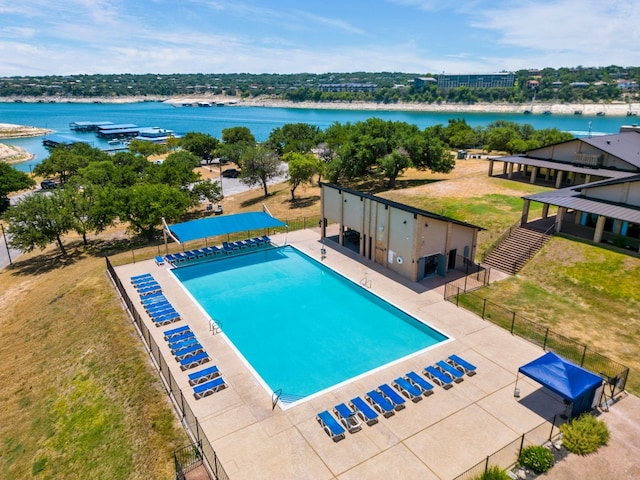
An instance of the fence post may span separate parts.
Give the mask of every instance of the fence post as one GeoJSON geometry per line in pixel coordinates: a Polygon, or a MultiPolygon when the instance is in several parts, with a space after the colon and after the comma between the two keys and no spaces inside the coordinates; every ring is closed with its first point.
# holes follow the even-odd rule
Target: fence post
{"type": "Polygon", "coordinates": [[[513,335],[514,328],[515,322],[516,313],[514,310],[512,313],[512,320],[511,329],[510,333],[513,335]]]}
{"type": "Polygon", "coordinates": [[[525,434],[522,434],[521,438],[520,449],[519,447],[518,457],[517,455],[518,460],[519,460],[522,453],[523,448],[524,444],[525,434]]]}
{"type": "Polygon", "coordinates": [[[465,293],[467,290],[467,283],[468,275],[465,275],[464,288],[465,293]]]}
{"type": "Polygon", "coordinates": [[[553,433],[555,426],[557,415],[556,413],[553,418],[551,428],[550,435],[548,440],[551,441],[553,437],[553,433]]]}
{"type": "Polygon", "coordinates": [[[488,471],[489,463],[490,456],[488,456],[486,457],[485,466],[485,474],[488,471]]]}
{"type": "Polygon", "coordinates": [[[583,348],[583,352],[580,365],[582,367],[584,364],[587,348],[586,344],[583,348]]]}
{"type": "Polygon", "coordinates": [[[485,299],[487,298],[483,299],[483,303],[482,316],[483,321],[485,318],[485,314],[487,299],[485,299]]]}
{"type": "Polygon", "coordinates": [[[546,346],[548,338],[549,328],[547,327],[546,329],[545,336],[543,344],[543,350],[546,350],[546,346]]]}
{"type": "Polygon", "coordinates": [[[132,248],[131,250],[133,262],[134,264],[136,263],[135,260],[134,249],[132,248]]]}

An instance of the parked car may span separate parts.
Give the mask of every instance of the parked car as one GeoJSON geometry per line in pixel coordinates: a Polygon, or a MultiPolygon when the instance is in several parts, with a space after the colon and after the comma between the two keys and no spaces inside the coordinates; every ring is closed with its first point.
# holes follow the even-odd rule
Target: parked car
{"type": "Polygon", "coordinates": [[[52,180],[43,180],[40,184],[41,188],[45,190],[48,189],[53,189],[58,188],[58,184],[52,180]]]}
{"type": "Polygon", "coordinates": [[[236,178],[240,175],[240,171],[234,168],[229,168],[231,169],[224,170],[221,175],[225,178],[236,178]]]}

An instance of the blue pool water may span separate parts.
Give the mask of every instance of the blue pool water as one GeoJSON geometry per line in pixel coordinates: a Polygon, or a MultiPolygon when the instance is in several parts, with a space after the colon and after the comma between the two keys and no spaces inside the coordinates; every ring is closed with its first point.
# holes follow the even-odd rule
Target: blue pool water
{"type": "Polygon", "coordinates": [[[185,267],[174,270],[176,276],[212,319],[220,322],[224,333],[273,392],[280,388],[284,394],[302,397],[310,395],[441,342],[448,338],[288,245],[287,246],[185,267]]]}

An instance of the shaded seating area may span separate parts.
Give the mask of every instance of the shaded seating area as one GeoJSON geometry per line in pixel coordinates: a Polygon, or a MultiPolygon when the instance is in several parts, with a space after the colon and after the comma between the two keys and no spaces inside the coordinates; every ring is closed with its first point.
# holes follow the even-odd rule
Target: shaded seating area
{"type": "Polygon", "coordinates": [[[231,255],[243,253],[247,253],[249,250],[254,251],[259,248],[272,247],[273,245],[270,238],[266,235],[261,237],[256,237],[242,241],[230,242],[224,242],[219,246],[203,247],[199,249],[187,250],[182,253],[167,254],[163,258],[174,267],[184,264],[189,264],[195,261],[211,260],[225,257],[231,255]]]}
{"type": "Polygon", "coordinates": [[[425,368],[422,375],[415,371],[411,371],[404,375],[396,378],[391,382],[382,384],[363,395],[352,398],[348,403],[344,402],[337,405],[333,408],[334,417],[327,409],[317,415],[317,420],[326,432],[335,442],[345,438],[345,432],[355,433],[361,430],[363,423],[369,426],[373,426],[379,423],[380,417],[389,418],[406,408],[407,404],[406,399],[416,403],[429,396],[434,394],[434,386],[429,380],[446,390],[452,387],[454,383],[462,381],[464,376],[472,376],[476,374],[476,367],[457,355],[451,355],[445,360],[441,360],[432,365],[425,368]]]}

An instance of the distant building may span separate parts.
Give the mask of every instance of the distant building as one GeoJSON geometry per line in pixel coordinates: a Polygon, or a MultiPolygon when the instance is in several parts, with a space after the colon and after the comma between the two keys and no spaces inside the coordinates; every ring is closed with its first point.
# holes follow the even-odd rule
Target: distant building
{"type": "Polygon", "coordinates": [[[413,83],[415,88],[421,88],[425,86],[426,85],[437,85],[437,82],[438,83],[436,79],[432,77],[417,77],[413,79],[413,83]]]}
{"type": "Polygon", "coordinates": [[[375,92],[378,88],[376,84],[362,83],[334,83],[330,84],[319,84],[319,90],[323,92],[366,92],[371,93],[375,92]]]}
{"type": "Polygon", "coordinates": [[[515,84],[515,74],[512,72],[504,72],[500,73],[474,74],[454,74],[450,75],[446,74],[438,75],[437,80],[437,84],[439,88],[446,89],[463,87],[474,88],[486,88],[505,87],[512,88],[515,84]]]}
{"type": "Polygon", "coordinates": [[[589,85],[589,83],[587,82],[574,82],[570,83],[570,85],[571,88],[587,88],[589,85]]]}

